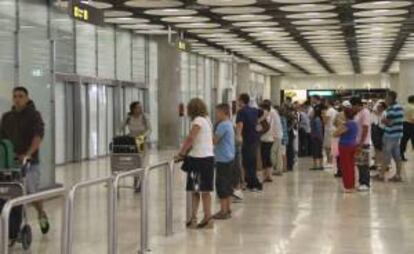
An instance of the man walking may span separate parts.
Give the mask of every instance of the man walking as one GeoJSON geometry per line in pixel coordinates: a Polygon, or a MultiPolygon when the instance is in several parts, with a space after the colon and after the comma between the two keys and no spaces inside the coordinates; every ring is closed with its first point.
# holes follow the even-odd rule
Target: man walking
{"type": "Polygon", "coordinates": [[[262,191],[263,187],[257,177],[256,171],[257,167],[257,152],[260,140],[259,134],[256,129],[258,121],[259,111],[256,109],[249,106],[250,98],[248,94],[240,94],[238,101],[240,109],[237,114],[236,121],[236,128],[238,139],[242,139],[242,162],[246,175],[247,188],[251,191],[262,191]]]}
{"type": "MultiPolygon", "coordinates": [[[[3,115],[0,126],[0,139],[5,139],[10,140],[13,145],[19,160],[21,164],[30,160],[30,166],[26,173],[25,184],[27,193],[32,194],[38,191],[40,179],[39,150],[44,134],[44,123],[40,114],[36,109],[34,103],[29,98],[29,94],[27,89],[23,87],[16,87],[13,91],[13,101],[14,105],[11,111],[8,112],[3,115]]],[[[48,218],[43,208],[43,202],[35,202],[34,206],[38,213],[38,217],[41,231],[45,235],[49,230],[49,225],[48,218]]]]}

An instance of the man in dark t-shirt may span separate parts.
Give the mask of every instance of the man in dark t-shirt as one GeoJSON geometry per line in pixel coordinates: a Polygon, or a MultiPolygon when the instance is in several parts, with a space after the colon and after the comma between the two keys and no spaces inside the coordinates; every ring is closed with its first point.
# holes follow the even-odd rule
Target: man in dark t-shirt
{"type": "Polygon", "coordinates": [[[256,129],[257,123],[258,125],[259,110],[249,106],[250,98],[248,94],[241,94],[238,100],[240,108],[239,112],[237,114],[236,122],[237,134],[238,138],[242,140],[242,159],[243,165],[246,175],[247,188],[252,191],[260,191],[263,189],[262,185],[258,179],[256,174],[257,160],[257,151],[260,141],[260,136],[256,129]]]}

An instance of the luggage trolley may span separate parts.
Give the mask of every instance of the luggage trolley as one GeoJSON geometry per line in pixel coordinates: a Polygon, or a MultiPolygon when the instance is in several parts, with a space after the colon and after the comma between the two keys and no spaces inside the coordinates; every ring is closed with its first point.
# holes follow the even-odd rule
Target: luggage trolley
{"type": "MultiPolygon", "coordinates": [[[[120,136],[113,138],[113,141],[110,147],[111,152],[110,156],[111,174],[115,175],[119,173],[136,169],[142,167],[145,149],[145,137],[141,136],[134,138],[130,136],[120,136]]],[[[139,180],[134,178],[134,184],[133,188],[139,188],[139,180]]]]}
{"type": "MultiPolygon", "coordinates": [[[[30,166],[30,161],[25,161],[21,166],[17,166],[10,168],[0,168],[0,211],[6,202],[11,199],[26,195],[25,177],[25,173],[30,166]]],[[[32,240],[32,231],[30,225],[28,224],[28,220],[26,212],[26,205],[21,206],[13,207],[10,218],[9,239],[9,246],[12,247],[17,242],[21,243],[24,250],[28,250],[30,248],[32,240]]]]}

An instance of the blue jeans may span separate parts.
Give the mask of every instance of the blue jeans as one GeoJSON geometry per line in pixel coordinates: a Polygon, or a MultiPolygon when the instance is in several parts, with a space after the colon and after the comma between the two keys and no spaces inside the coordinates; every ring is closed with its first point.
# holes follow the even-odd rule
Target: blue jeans
{"type": "Polygon", "coordinates": [[[400,138],[386,137],[385,135],[383,138],[383,155],[384,165],[388,165],[391,163],[391,159],[394,159],[395,163],[400,163],[401,161],[400,142],[400,138]]]}

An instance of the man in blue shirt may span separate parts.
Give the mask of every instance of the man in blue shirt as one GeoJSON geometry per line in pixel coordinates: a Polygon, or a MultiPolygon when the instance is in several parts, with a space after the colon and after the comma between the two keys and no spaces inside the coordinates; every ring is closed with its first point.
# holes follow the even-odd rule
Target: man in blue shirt
{"type": "Polygon", "coordinates": [[[396,166],[397,171],[395,176],[390,179],[390,181],[398,182],[402,182],[401,172],[402,174],[402,163],[400,149],[400,141],[403,135],[403,131],[404,111],[401,105],[397,104],[397,93],[393,91],[388,91],[386,98],[386,102],[388,106],[386,113],[386,118],[382,121],[385,125],[384,133],[383,138],[383,160],[384,164],[380,176],[383,180],[385,176],[385,171],[389,166],[391,162],[391,159],[394,159],[396,166]]]}
{"type": "Polygon", "coordinates": [[[235,156],[235,136],[233,124],[230,120],[230,106],[227,104],[221,104],[216,107],[216,112],[217,122],[215,127],[213,143],[216,145],[214,150],[216,163],[216,188],[217,194],[220,199],[221,210],[212,217],[218,220],[223,220],[231,218],[231,210],[230,206],[231,202],[231,197],[233,194],[233,167],[235,156]]]}
{"type": "Polygon", "coordinates": [[[257,153],[260,140],[260,136],[256,129],[258,122],[259,113],[258,109],[253,108],[249,106],[250,98],[248,94],[240,94],[238,101],[240,109],[237,114],[236,121],[236,125],[237,135],[239,139],[242,139],[242,159],[243,165],[246,175],[247,188],[252,191],[262,191],[263,187],[257,177],[256,171],[257,163],[257,153]]]}

